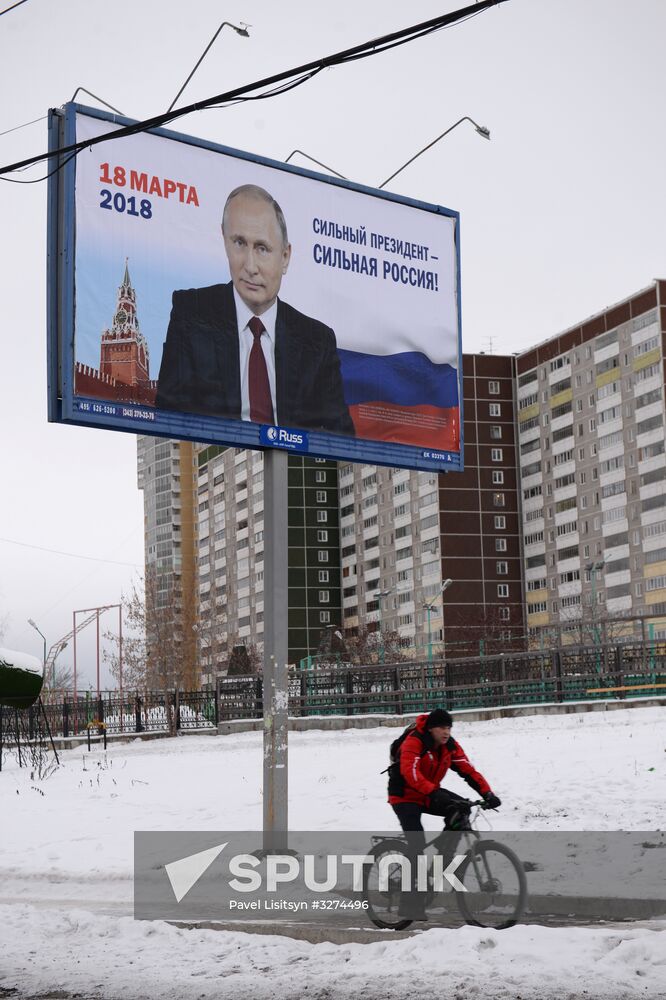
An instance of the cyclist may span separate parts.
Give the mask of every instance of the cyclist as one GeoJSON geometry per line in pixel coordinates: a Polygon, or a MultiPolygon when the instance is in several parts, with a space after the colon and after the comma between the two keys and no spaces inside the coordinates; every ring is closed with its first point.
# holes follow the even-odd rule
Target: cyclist
{"type": "MultiPolygon", "coordinates": [[[[449,768],[459,774],[484,800],[487,808],[498,808],[501,804],[499,797],[493,793],[488,782],[471,764],[460,745],[451,735],[452,716],[442,708],[418,716],[413,730],[408,731],[397,752],[397,759],[389,769],[388,800],[394,810],[403,829],[408,835],[414,887],[416,870],[415,857],[425,849],[425,837],[421,817],[424,812],[445,818],[445,829],[463,830],[468,826],[468,809],[462,796],[439,787],[449,768]]],[[[413,891],[408,897],[401,900],[399,915],[415,920],[426,920],[422,894],[413,891]]]]}

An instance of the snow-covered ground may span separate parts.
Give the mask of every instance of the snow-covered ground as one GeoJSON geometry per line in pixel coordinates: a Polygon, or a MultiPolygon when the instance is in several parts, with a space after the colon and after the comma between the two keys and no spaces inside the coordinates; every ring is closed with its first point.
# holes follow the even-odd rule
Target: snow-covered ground
{"type": "MultiPolygon", "coordinates": [[[[32,780],[28,771],[6,761],[0,777],[1,852],[0,859],[0,989],[35,994],[58,988],[87,997],[205,1000],[216,998],[389,998],[393,1000],[439,992],[450,998],[629,998],[666,996],[666,921],[602,928],[551,928],[524,926],[498,932],[472,928],[425,930],[412,938],[365,944],[310,944],[284,937],[209,930],[181,930],[162,923],[135,922],[131,916],[133,831],[260,829],[262,817],[262,756],[261,733],[220,737],[195,737],[111,745],[108,751],[69,751],[62,755],[63,766],[43,783],[32,780]]],[[[639,708],[625,711],[470,722],[459,716],[453,733],[504,802],[501,812],[491,817],[496,830],[663,830],[666,826],[666,709],[639,708]]],[[[397,730],[380,728],[296,733],[290,736],[290,826],[295,830],[392,830],[397,824],[384,796],[387,749],[397,730]]],[[[464,794],[468,787],[452,774],[445,785],[464,794]]]]}

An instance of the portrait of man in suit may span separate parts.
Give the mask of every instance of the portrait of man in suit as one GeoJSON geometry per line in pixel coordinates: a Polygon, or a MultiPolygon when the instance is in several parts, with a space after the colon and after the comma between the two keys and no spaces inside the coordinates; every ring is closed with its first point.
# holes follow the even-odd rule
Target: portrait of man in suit
{"type": "Polygon", "coordinates": [[[302,313],[278,298],[282,280],[288,269],[292,252],[283,211],[267,190],[248,183],[233,190],[227,198],[222,217],[222,233],[231,276],[229,284],[175,291],[158,380],[156,403],[157,408],[236,419],[354,435],[354,425],[345,402],[334,331],[325,324],[302,313]]]}

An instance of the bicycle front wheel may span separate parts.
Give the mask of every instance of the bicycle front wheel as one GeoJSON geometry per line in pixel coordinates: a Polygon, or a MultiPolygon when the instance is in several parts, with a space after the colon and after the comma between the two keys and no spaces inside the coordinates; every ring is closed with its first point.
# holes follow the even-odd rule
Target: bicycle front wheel
{"type": "Polygon", "coordinates": [[[480,840],[471,846],[455,875],[467,891],[456,890],[456,899],[461,913],[467,923],[475,926],[502,929],[515,925],[523,915],[527,899],[527,883],[524,869],[517,855],[509,848],[498,842],[487,840],[480,840]]]}
{"type": "Polygon", "coordinates": [[[402,871],[400,860],[406,858],[406,844],[398,839],[381,841],[369,852],[374,862],[369,866],[364,866],[363,879],[363,898],[367,905],[367,915],[376,927],[397,930],[403,930],[411,924],[413,920],[400,916],[399,912],[402,895],[402,871]]]}

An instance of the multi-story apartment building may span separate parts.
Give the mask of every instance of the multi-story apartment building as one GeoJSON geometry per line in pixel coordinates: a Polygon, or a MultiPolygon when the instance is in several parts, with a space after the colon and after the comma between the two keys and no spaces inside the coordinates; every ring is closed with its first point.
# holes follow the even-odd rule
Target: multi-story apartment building
{"type": "MultiPolygon", "coordinates": [[[[494,639],[505,645],[524,633],[514,426],[512,358],[478,355],[464,357],[464,414],[465,472],[442,474],[342,463],[290,455],[288,476],[289,660],[294,663],[318,651],[324,629],[342,626],[346,637],[358,634],[359,629],[397,631],[403,643],[422,655],[427,646],[440,651],[444,642],[449,655],[473,655],[494,639]],[[449,577],[454,583],[441,595],[442,582],[449,577]]],[[[139,478],[146,504],[146,563],[156,569],[161,604],[181,597],[184,583],[194,584],[197,638],[204,683],[223,670],[233,646],[253,643],[261,647],[263,636],[263,453],[142,438],[139,445],[139,478]]]]}
{"type": "MultiPolygon", "coordinates": [[[[515,358],[479,354],[463,357],[465,472],[439,475],[396,469],[289,456],[289,654],[291,663],[317,651],[325,627],[342,625],[348,637],[363,629],[398,632],[403,642],[421,652],[431,643],[451,656],[485,651],[489,639],[518,645],[526,630],[536,635],[551,627],[576,631],[587,621],[637,617],[649,621],[653,635],[666,632],[666,455],[664,449],[666,281],[660,281],[515,358]],[[440,599],[443,580],[454,580],[440,599]]],[[[256,453],[143,438],[139,440],[139,484],[145,496],[146,566],[155,575],[156,607],[180,607],[188,590],[196,592],[199,641],[209,681],[228,658],[229,643],[263,641],[263,459],[256,453]]]]}
{"type": "Polygon", "coordinates": [[[449,656],[470,655],[520,645],[525,633],[524,604],[521,567],[520,507],[517,481],[513,357],[480,354],[463,356],[464,444],[464,472],[441,475],[439,488],[442,574],[455,582],[445,594],[446,651],[449,656]]]}
{"type": "Polygon", "coordinates": [[[464,416],[465,472],[440,475],[366,465],[341,464],[339,476],[343,620],[345,635],[354,635],[360,628],[397,632],[406,646],[412,646],[420,656],[431,643],[440,651],[444,643],[448,655],[471,655],[492,639],[506,643],[518,640],[524,632],[514,420],[512,358],[479,355],[464,357],[464,416]],[[448,577],[454,582],[439,599],[443,583],[448,577]]]}
{"type": "MultiPolygon", "coordinates": [[[[234,645],[263,644],[264,618],[264,511],[263,456],[262,452],[197,445],[197,578],[199,637],[204,683],[212,682],[217,673],[222,672],[234,645]]],[[[289,454],[288,461],[288,661],[296,663],[318,649],[322,630],[333,623],[339,627],[341,618],[338,514],[337,466],[334,462],[289,454]]]]}
{"type": "Polygon", "coordinates": [[[194,506],[195,494],[195,470],[193,445],[188,442],[142,436],[137,437],[137,480],[144,497],[145,592],[148,646],[161,646],[158,636],[168,630],[173,636],[173,653],[167,657],[163,649],[152,648],[152,661],[157,671],[169,671],[175,663],[194,663],[196,636],[192,627],[195,622],[196,523],[194,506]]]}
{"type": "Polygon", "coordinates": [[[517,357],[517,411],[525,582],[529,628],[535,629],[556,625],[574,630],[587,621],[636,617],[651,618],[652,628],[663,629],[666,612],[666,456],[664,452],[664,333],[666,322],[666,281],[655,281],[652,285],[517,357]]]}

